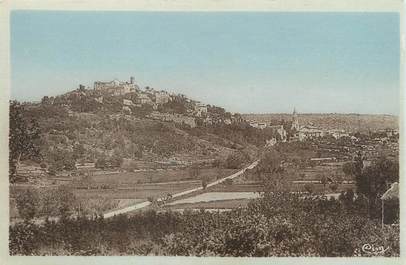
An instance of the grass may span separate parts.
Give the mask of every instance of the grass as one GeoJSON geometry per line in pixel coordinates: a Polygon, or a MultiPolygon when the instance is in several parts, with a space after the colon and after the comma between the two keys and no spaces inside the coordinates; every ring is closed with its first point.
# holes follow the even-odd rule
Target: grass
{"type": "Polygon", "coordinates": [[[227,185],[221,184],[214,186],[211,187],[206,190],[209,192],[256,192],[263,191],[263,187],[262,185],[258,183],[259,184],[237,184],[227,185]]]}
{"type": "Polygon", "coordinates": [[[221,201],[205,202],[191,203],[179,204],[165,207],[165,208],[172,209],[202,209],[200,208],[207,209],[228,209],[242,207],[246,207],[250,201],[249,199],[235,199],[233,200],[225,200],[221,201]]]}
{"type": "MultiPolygon", "coordinates": [[[[234,184],[230,185],[217,185],[206,190],[209,192],[259,192],[263,191],[263,186],[260,184],[234,184]]],[[[337,190],[333,191],[329,188],[329,184],[324,185],[320,183],[310,183],[314,193],[338,193],[342,191],[346,191],[349,189],[355,190],[355,184],[338,184],[337,190]]],[[[287,190],[294,191],[304,192],[306,191],[305,187],[306,183],[293,183],[289,181],[285,183],[287,190]]]]}
{"type": "Polygon", "coordinates": [[[207,169],[200,169],[198,175],[192,176],[190,169],[174,169],[156,170],[133,172],[128,172],[111,174],[101,175],[95,175],[91,177],[93,181],[98,184],[133,184],[152,183],[167,182],[202,179],[202,177],[206,177],[211,180],[215,180],[218,178],[225,177],[232,174],[238,170],[231,169],[213,168],[207,169]]]}
{"type": "Polygon", "coordinates": [[[141,199],[145,200],[149,197],[157,198],[165,195],[169,193],[171,194],[194,188],[201,186],[201,178],[205,177],[212,181],[216,180],[218,178],[227,176],[236,172],[236,170],[230,169],[224,169],[212,168],[208,169],[200,169],[199,174],[192,179],[189,169],[170,169],[155,171],[145,171],[130,173],[124,173],[101,175],[94,176],[92,177],[95,184],[115,184],[117,188],[107,189],[75,189],[74,194],[81,198],[104,197],[114,199],[141,199]]]}
{"type": "Polygon", "coordinates": [[[174,193],[201,186],[201,181],[193,181],[195,182],[177,183],[163,185],[155,184],[145,184],[130,186],[128,186],[115,189],[88,189],[78,189],[74,190],[75,195],[80,198],[86,198],[101,197],[113,199],[141,199],[145,200],[149,197],[155,197],[155,198],[163,196],[169,193],[173,194],[174,193]]]}

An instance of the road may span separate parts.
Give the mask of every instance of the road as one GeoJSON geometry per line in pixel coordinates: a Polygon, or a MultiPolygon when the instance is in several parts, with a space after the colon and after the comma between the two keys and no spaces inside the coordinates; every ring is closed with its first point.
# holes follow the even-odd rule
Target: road
{"type": "MultiPolygon", "coordinates": [[[[127,213],[147,207],[151,205],[151,202],[147,201],[145,202],[139,203],[120,209],[109,212],[104,214],[104,218],[110,218],[116,215],[127,213]]],[[[208,184],[206,188],[208,188],[219,184],[223,182],[228,179],[233,179],[239,176],[244,173],[246,169],[252,169],[258,165],[259,159],[248,166],[235,173],[231,175],[215,181],[208,184]]],[[[199,187],[192,189],[188,190],[174,194],[172,194],[172,201],[174,200],[173,199],[177,198],[199,191],[203,189],[203,187],[199,187]]],[[[157,200],[160,201],[160,199],[157,200]]]]}

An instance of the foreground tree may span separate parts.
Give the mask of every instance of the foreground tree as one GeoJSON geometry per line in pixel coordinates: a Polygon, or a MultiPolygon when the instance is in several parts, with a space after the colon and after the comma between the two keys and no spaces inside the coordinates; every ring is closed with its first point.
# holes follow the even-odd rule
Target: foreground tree
{"type": "Polygon", "coordinates": [[[379,216],[380,210],[380,198],[383,194],[390,186],[391,183],[395,182],[399,182],[399,163],[396,161],[392,161],[384,157],[381,157],[370,166],[363,168],[361,176],[356,177],[356,181],[357,193],[365,196],[368,200],[368,205],[369,216],[374,217],[379,216]]]}
{"type": "Polygon", "coordinates": [[[369,166],[363,167],[363,159],[360,153],[355,158],[353,162],[348,162],[343,165],[343,172],[347,175],[354,176],[356,183],[356,194],[362,196],[366,199],[368,205],[367,208],[368,215],[371,217],[378,217],[380,210],[380,201],[379,199],[388,188],[391,183],[399,181],[399,162],[390,160],[383,156],[380,157],[369,166]]]}
{"type": "Polygon", "coordinates": [[[29,221],[29,220],[33,219],[38,212],[38,207],[39,199],[38,194],[30,189],[27,189],[16,197],[16,203],[19,214],[25,221],[29,221]]]}
{"type": "Polygon", "coordinates": [[[12,101],[10,104],[9,121],[10,119],[9,138],[9,169],[10,167],[9,177],[10,183],[16,183],[16,174],[19,166],[22,159],[33,158],[38,158],[40,154],[39,153],[39,146],[38,142],[40,138],[40,132],[38,124],[35,119],[27,120],[24,116],[24,107],[20,103],[16,101],[12,101]]]}

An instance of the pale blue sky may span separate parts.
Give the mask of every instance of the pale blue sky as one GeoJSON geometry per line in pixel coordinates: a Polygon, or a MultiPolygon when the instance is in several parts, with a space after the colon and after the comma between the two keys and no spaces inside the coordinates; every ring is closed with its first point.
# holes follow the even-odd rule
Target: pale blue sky
{"type": "Polygon", "coordinates": [[[45,95],[57,95],[78,87],[79,82],[91,86],[95,80],[129,79],[132,74],[142,87],[147,86],[185,94],[192,98],[224,107],[229,111],[247,113],[291,112],[294,106],[301,112],[381,113],[399,114],[399,17],[397,13],[278,13],[266,12],[252,13],[230,12],[207,13],[157,12],[13,11],[11,15],[11,96],[19,100],[38,100],[45,95]]]}

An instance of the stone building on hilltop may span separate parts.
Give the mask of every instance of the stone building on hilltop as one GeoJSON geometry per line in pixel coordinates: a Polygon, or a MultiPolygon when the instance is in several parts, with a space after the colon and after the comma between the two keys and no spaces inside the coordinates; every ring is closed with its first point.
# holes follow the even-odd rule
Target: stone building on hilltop
{"type": "Polygon", "coordinates": [[[199,102],[196,102],[194,108],[195,114],[197,117],[201,117],[207,114],[208,110],[207,105],[203,103],[199,102]]]}
{"type": "Polygon", "coordinates": [[[155,103],[158,104],[164,104],[169,102],[171,98],[169,94],[167,92],[163,91],[157,91],[155,94],[155,103]]]}
{"type": "Polygon", "coordinates": [[[135,79],[134,77],[130,77],[130,81],[129,82],[125,81],[120,81],[116,79],[107,82],[95,81],[94,84],[94,90],[99,91],[115,96],[123,95],[128,93],[135,92],[140,89],[139,88],[135,83],[135,79]]]}

